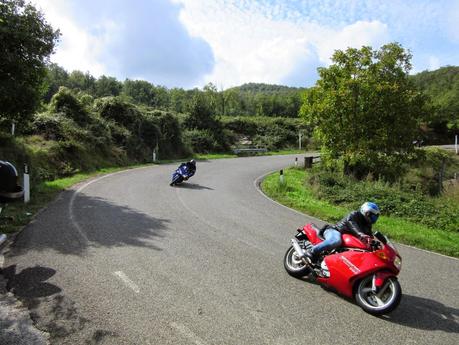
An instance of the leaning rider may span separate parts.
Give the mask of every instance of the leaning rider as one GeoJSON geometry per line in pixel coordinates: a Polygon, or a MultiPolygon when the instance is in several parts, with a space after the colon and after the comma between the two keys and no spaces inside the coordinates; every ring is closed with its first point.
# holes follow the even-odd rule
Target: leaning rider
{"type": "Polygon", "coordinates": [[[372,225],[377,221],[380,214],[380,209],[374,202],[366,202],[361,206],[359,211],[353,211],[350,213],[334,226],[330,226],[325,229],[323,233],[324,241],[314,246],[306,252],[306,255],[312,263],[316,262],[321,252],[325,250],[331,250],[340,246],[342,242],[341,234],[348,233],[358,237],[362,242],[367,242],[372,234],[372,225]]]}
{"type": "Polygon", "coordinates": [[[196,161],[193,159],[190,160],[190,161],[183,163],[178,167],[186,166],[187,171],[188,173],[186,178],[185,176],[185,180],[186,180],[194,175],[196,171],[196,161]]]}

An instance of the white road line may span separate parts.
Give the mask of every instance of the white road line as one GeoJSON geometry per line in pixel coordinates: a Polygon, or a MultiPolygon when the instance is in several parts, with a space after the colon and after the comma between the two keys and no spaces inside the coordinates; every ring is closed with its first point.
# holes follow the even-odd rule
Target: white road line
{"type": "Polygon", "coordinates": [[[260,185],[264,178],[269,175],[278,171],[280,170],[274,170],[262,175],[255,179],[253,183],[256,190],[265,198],[271,202],[277,205],[294,212],[304,217],[307,217],[315,220],[319,222],[324,223],[324,221],[312,216],[306,214],[291,208],[280,203],[270,198],[261,190],[260,185]]]}
{"type": "Polygon", "coordinates": [[[113,272],[113,274],[117,276],[119,278],[131,289],[136,293],[138,293],[140,292],[140,288],[130,279],[127,276],[124,272],[120,271],[113,272]]]}
{"type": "Polygon", "coordinates": [[[200,338],[186,326],[182,324],[174,322],[173,321],[170,325],[177,330],[183,335],[189,339],[197,345],[206,345],[207,343],[205,342],[200,338]]]}
{"type": "Polygon", "coordinates": [[[4,263],[4,256],[2,255],[0,255],[0,269],[3,269],[4,263]]]}

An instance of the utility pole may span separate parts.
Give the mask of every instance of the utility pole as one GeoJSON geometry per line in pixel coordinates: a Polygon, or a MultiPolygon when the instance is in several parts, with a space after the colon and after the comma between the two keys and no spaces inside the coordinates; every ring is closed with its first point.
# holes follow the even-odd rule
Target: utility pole
{"type": "Polygon", "coordinates": [[[299,150],[303,149],[302,148],[302,134],[303,133],[299,132],[299,150]]]}

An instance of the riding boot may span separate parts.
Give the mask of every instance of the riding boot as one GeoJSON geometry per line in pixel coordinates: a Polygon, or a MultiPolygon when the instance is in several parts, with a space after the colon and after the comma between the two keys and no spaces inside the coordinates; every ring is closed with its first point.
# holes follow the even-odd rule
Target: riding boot
{"type": "Polygon", "coordinates": [[[312,249],[310,249],[305,252],[305,254],[306,258],[313,264],[317,263],[318,255],[313,252],[312,249]]]}

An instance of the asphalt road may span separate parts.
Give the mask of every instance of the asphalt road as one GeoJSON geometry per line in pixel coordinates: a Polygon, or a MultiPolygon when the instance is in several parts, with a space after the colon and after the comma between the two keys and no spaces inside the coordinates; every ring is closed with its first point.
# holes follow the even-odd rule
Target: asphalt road
{"type": "Polygon", "coordinates": [[[387,317],[377,318],[364,313],[357,305],[311,282],[295,279],[287,275],[283,267],[283,255],[296,228],[312,220],[269,200],[256,189],[254,182],[260,175],[292,164],[294,156],[243,158],[198,162],[197,175],[179,187],[168,187],[172,165],[163,165],[127,171],[92,180],[63,193],[22,232],[5,258],[5,273],[9,279],[8,286],[30,308],[32,318],[40,329],[50,332],[52,344],[289,344],[459,344],[459,260],[438,255],[399,245],[403,261],[400,281],[404,295],[399,308],[387,317]]]}

